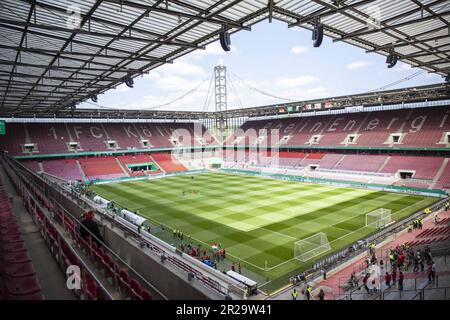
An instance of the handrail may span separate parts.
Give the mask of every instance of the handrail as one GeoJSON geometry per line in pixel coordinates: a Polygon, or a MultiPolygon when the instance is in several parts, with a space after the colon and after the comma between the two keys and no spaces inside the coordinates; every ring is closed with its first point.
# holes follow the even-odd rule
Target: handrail
{"type": "MultiPolygon", "coordinates": [[[[88,229],[84,225],[80,223],[78,219],[55,199],[54,197],[50,196],[45,196],[51,199],[55,205],[56,204],[60,209],[64,210],[64,213],[70,217],[75,222],[78,227],[84,228],[84,230],[88,232],[89,235],[99,243],[101,243],[104,248],[111,254],[122,264],[130,270],[139,277],[139,279],[156,292],[162,297],[167,300],[168,298],[158,289],[154,285],[149,282],[140,274],[132,267],[128,264],[110,248],[107,244],[103,242],[98,238],[88,229]]],[[[39,204],[43,211],[50,220],[53,221],[50,214],[49,214],[47,209],[42,206],[34,196],[33,197],[34,201],[39,204]]],[[[25,187],[30,195],[32,193],[25,187]]]]}
{"type": "MultiPolygon", "coordinates": [[[[204,284],[207,288],[212,289],[216,292],[218,292],[223,295],[229,295],[229,289],[225,288],[227,290],[226,292],[219,288],[218,288],[210,282],[215,280],[203,275],[197,277],[200,283],[204,284]]],[[[154,243],[149,242],[149,239],[144,239],[138,231],[133,229],[123,224],[122,223],[121,227],[126,228],[128,233],[131,235],[141,243],[146,243],[150,245],[157,248],[162,251],[166,251],[157,247],[154,243]]],[[[112,253],[118,260],[128,267],[134,272],[148,284],[154,289],[153,285],[149,284],[140,274],[125,262],[118,256],[108,247],[104,244],[108,251],[112,253]]],[[[30,174],[40,179],[41,181],[46,182],[42,177],[38,176],[28,168],[22,165],[21,163],[14,159],[9,159],[7,160],[16,162],[19,166],[30,174]]],[[[58,201],[52,197],[51,197],[58,205],[62,209],[70,215],[73,219],[77,220],[70,212],[60,205],[58,201]]],[[[184,271],[178,263],[173,264],[184,271]]],[[[231,283],[234,282],[229,279],[226,280],[231,283]]],[[[185,174],[190,172],[182,172],[181,174],[185,174]]],[[[80,198],[82,200],[89,205],[85,200],[80,198]]],[[[117,220],[112,219],[116,224],[117,220]]],[[[185,263],[180,261],[181,265],[185,263]]],[[[179,174],[181,173],[175,173],[173,175],[179,174]]],[[[155,290],[155,291],[159,293],[159,290],[155,290]]],[[[62,186],[56,185],[60,188],[62,186]]],[[[161,294],[163,297],[165,295],[161,294]]],[[[235,286],[237,285],[233,283],[235,286]]]]}
{"type": "MultiPolygon", "coordinates": [[[[103,285],[99,278],[95,274],[89,266],[85,263],[83,258],[75,251],[65,239],[65,237],[56,227],[55,230],[58,234],[60,239],[62,239],[66,243],[67,247],[82,265],[84,269],[86,269],[92,276],[107,295],[112,301],[113,297],[109,292],[103,285]]],[[[22,190],[25,191],[27,196],[32,199],[35,206],[39,207],[40,211],[44,214],[49,221],[53,220],[47,209],[39,202],[29,189],[22,182],[22,190]]],[[[16,176],[16,179],[20,179],[16,173],[9,167],[5,167],[6,171],[8,175],[14,182],[14,184],[17,184],[17,180],[10,176],[12,175],[16,176]]]]}

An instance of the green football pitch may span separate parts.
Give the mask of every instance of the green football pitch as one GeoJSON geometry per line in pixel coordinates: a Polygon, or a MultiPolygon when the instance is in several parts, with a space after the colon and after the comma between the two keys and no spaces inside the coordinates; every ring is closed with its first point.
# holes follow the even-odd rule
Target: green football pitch
{"type": "Polygon", "coordinates": [[[220,173],[204,173],[194,175],[182,175],[150,180],[98,185],[93,186],[93,190],[104,198],[111,200],[132,211],[137,211],[155,225],[162,224],[171,230],[176,228],[191,236],[193,241],[208,247],[215,241],[227,249],[227,258],[234,262],[240,262],[246,270],[257,276],[262,290],[272,292],[287,283],[289,277],[311,267],[313,263],[336,250],[342,249],[375,231],[365,226],[365,214],[379,208],[392,209],[392,220],[398,220],[430,205],[435,199],[420,196],[297,182],[261,177],[220,173]],[[294,243],[319,232],[325,232],[331,245],[331,250],[306,262],[301,262],[294,258],[294,243]]]}

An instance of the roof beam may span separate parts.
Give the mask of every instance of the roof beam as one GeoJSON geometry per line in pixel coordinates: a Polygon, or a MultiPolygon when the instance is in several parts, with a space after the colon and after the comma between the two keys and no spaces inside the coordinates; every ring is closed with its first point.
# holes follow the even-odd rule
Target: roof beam
{"type": "MultiPolygon", "coordinates": [[[[80,22],[79,28],[81,29],[86,22],[88,21],[90,16],[92,16],[95,11],[100,5],[102,2],[102,0],[99,0],[93,4],[88,13],[80,22]]],[[[36,82],[36,86],[40,81],[48,72],[53,64],[58,60],[59,54],[58,54],[54,56],[54,57],[47,67],[36,82]]],[[[71,42],[77,34],[75,29],[73,31],[71,35],[68,39],[67,39],[62,47],[59,51],[63,51],[69,46],[71,42]]],[[[26,97],[24,97],[24,101],[30,93],[31,93],[34,88],[34,85],[30,90],[26,97]]]]}
{"type": "MultiPolygon", "coordinates": [[[[251,29],[231,20],[224,21],[219,19],[215,19],[210,17],[204,17],[201,15],[195,15],[187,13],[159,7],[155,6],[146,5],[126,0],[103,0],[106,2],[114,3],[138,9],[147,10],[151,12],[155,12],[170,15],[177,17],[183,17],[192,20],[197,20],[203,22],[211,23],[213,24],[217,24],[221,26],[228,25],[226,26],[234,27],[250,31],[251,29]]],[[[203,12],[206,10],[196,10],[199,12],[203,12]]]]}
{"type": "Polygon", "coordinates": [[[27,28],[31,27],[35,29],[40,29],[52,31],[56,31],[63,32],[79,34],[88,35],[99,37],[113,38],[115,40],[124,40],[137,42],[142,43],[151,43],[162,44],[172,46],[191,48],[199,48],[191,44],[175,40],[173,41],[159,40],[143,38],[131,36],[126,36],[109,33],[90,31],[82,29],[76,29],[74,30],[62,27],[54,26],[49,26],[45,25],[19,21],[15,20],[1,19],[0,17],[0,28],[9,25],[13,25],[22,26],[27,28]]]}
{"type": "MultiPolygon", "coordinates": [[[[12,73],[14,73],[16,67],[16,63],[18,62],[20,55],[20,50],[17,50],[17,52],[15,58],[14,63],[11,74],[9,79],[9,83],[10,83],[12,79],[12,73]]],[[[30,6],[30,9],[27,18],[27,19],[28,24],[31,20],[32,15],[35,10],[35,1],[33,1],[30,6]]],[[[26,35],[28,28],[29,27],[25,27],[23,30],[21,39],[19,43],[19,47],[22,47],[26,39],[26,35]]],[[[8,85],[3,96],[3,100],[2,104],[4,103],[9,91],[9,84],[8,85]]]]}
{"type": "Polygon", "coordinates": [[[450,15],[450,11],[446,11],[441,13],[436,13],[432,15],[422,18],[420,18],[399,23],[392,25],[387,25],[386,21],[382,21],[381,24],[386,25],[380,28],[370,29],[366,27],[357,31],[353,32],[338,39],[335,39],[334,42],[342,41],[372,34],[389,30],[396,31],[392,29],[397,29],[406,26],[420,22],[423,22],[445,16],[450,15]]]}
{"type": "MultiPolygon", "coordinates": [[[[169,40],[174,39],[185,32],[192,29],[196,27],[202,23],[200,20],[195,23],[190,25],[186,28],[187,25],[193,21],[191,20],[186,20],[173,29],[166,33],[163,37],[169,40]],[[182,30],[176,33],[175,33],[178,29],[182,30]]],[[[212,12],[213,9],[222,4],[224,0],[220,1],[217,1],[206,10],[211,13],[209,13],[206,18],[212,17],[225,11],[244,0],[235,0],[222,7],[218,10],[216,12],[212,12]]],[[[157,44],[155,45],[149,44],[148,46],[140,50],[134,54],[141,55],[145,55],[155,49],[161,46],[157,44]]],[[[130,24],[131,26],[138,22],[142,18],[152,9],[148,9],[140,17],[130,24]]],[[[145,70],[161,65],[160,63],[157,63],[152,66],[147,65],[142,68],[142,72],[145,70]]],[[[108,89],[117,85],[117,83],[111,83],[104,88],[101,92],[105,91],[108,89]]],[[[117,66],[123,64],[128,66],[129,62],[124,62],[124,61],[116,65],[117,66]]],[[[159,0],[154,6],[158,6],[163,0],[159,0]]],[[[85,86],[92,84],[90,83],[86,83],[85,86]]],[[[197,43],[201,43],[200,39],[197,43]]],[[[167,55],[165,59],[169,59],[167,55]]],[[[171,54],[172,55],[176,54],[176,52],[171,54]]],[[[99,76],[102,77],[105,73],[99,76]]],[[[97,94],[100,91],[96,91],[97,94]]]]}
{"type": "MultiPolygon", "coordinates": [[[[405,39],[396,43],[390,43],[385,45],[379,46],[374,47],[374,49],[368,50],[366,50],[366,53],[376,52],[378,51],[382,51],[390,48],[393,47],[397,48],[407,46],[412,46],[420,44],[423,44],[427,42],[432,41],[443,39],[449,37],[449,35],[440,35],[442,36],[437,36],[425,39],[415,40],[411,41],[407,39],[405,39]]],[[[419,49],[423,51],[423,48],[419,48],[419,49]]]]}
{"type": "MultiPolygon", "coordinates": [[[[38,64],[24,63],[15,63],[11,61],[5,60],[0,59],[0,65],[10,65],[27,67],[44,69],[48,71],[51,70],[57,70],[63,72],[70,72],[71,70],[75,70],[78,74],[89,75],[91,75],[88,73],[79,71],[81,67],[65,66],[56,66],[50,65],[52,66],[38,64]]],[[[87,71],[96,71],[101,72],[109,70],[110,69],[94,68],[87,67],[82,69],[82,70],[87,71]]],[[[112,71],[114,72],[125,73],[138,71],[135,69],[127,69],[123,70],[119,69],[116,69],[112,71]]]]}
{"type": "Polygon", "coordinates": [[[442,59],[437,59],[432,61],[424,62],[419,63],[416,67],[421,67],[433,65],[446,64],[450,64],[450,58],[444,58],[442,59]]]}
{"type": "Polygon", "coordinates": [[[7,49],[15,50],[19,50],[23,52],[28,52],[47,55],[52,55],[59,54],[65,58],[70,59],[70,56],[91,57],[106,59],[124,59],[136,61],[161,62],[168,63],[172,63],[165,59],[147,56],[143,56],[138,58],[136,58],[125,56],[119,56],[107,54],[98,54],[85,52],[81,52],[67,51],[62,52],[58,50],[54,50],[41,48],[34,48],[19,46],[11,46],[0,44],[0,48],[7,49]]]}
{"type": "MultiPolygon", "coordinates": [[[[376,1],[377,0],[362,0],[362,1],[346,5],[342,7],[335,7],[334,9],[330,9],[326,7],[325,6],[308,15],[298,19],[295,23],[291,23],[287,25],[290,28],[297,26],[299,26],[304,23],[310,22],[318,18],[324,18],[338,13],[342,13],[350,9],[359,7],[360,6],[376,1]]],[[[341,1],[341,4],[344,4],[344,1],[341,1]]]]}

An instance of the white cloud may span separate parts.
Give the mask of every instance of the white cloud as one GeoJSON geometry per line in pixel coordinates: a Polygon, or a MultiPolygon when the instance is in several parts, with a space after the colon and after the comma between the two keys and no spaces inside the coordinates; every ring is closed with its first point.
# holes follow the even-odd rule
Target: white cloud
{"type": "Polygon", "coordinates": [[[328,90],[325,88],[321,86],[319,86],[317,87],[308,89],[307,92],[310,97],[320,97],[322,98],[327,96],[328,94],[328,90]]]}
{"type": "MultiPolygon", "coordinates": [[[[205,77],[207,74],[203,68],[195,64],[190,63],[182,60],[177,60],[172,64],[165,64],[156,70],[161,77],[172,76],[176,75],[178,76],[205,77]]],[[[151,70],[149,76],[152,72],[151,70]]]]}
{"type": "Polygon", "coordinates": [[[361,69],[366,67],[370,65],[371,65],[371,63],[366,61],[359,60],[351,62],[347,65],[347,69],[351,71],[361,69]]]}
{"type": "Polygon", "coordinates": [[[299,76],[301,77],[287,78],[282,78],[277,81],[276,80],[276,85],[281,87],[288,88],[304,86],[309,84],[314,83],[319,81],[319,78],[311,76],[299,76]]]}
{"type": "Polygon", "coordinates": [[[294,46],[291,50],[292,53],[296,55],[299,55],[305,53],[309,50],[309,48],[304,46],[294,46]]]}

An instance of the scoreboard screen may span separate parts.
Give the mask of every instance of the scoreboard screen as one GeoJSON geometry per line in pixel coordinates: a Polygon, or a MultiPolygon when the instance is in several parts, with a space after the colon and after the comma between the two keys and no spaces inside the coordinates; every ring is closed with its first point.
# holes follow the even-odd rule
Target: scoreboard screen
{"type": "Polygon", "coordinates": [[[6,135],[6,126],[5,121],[0,120],[0,136],[6,135]]]}

